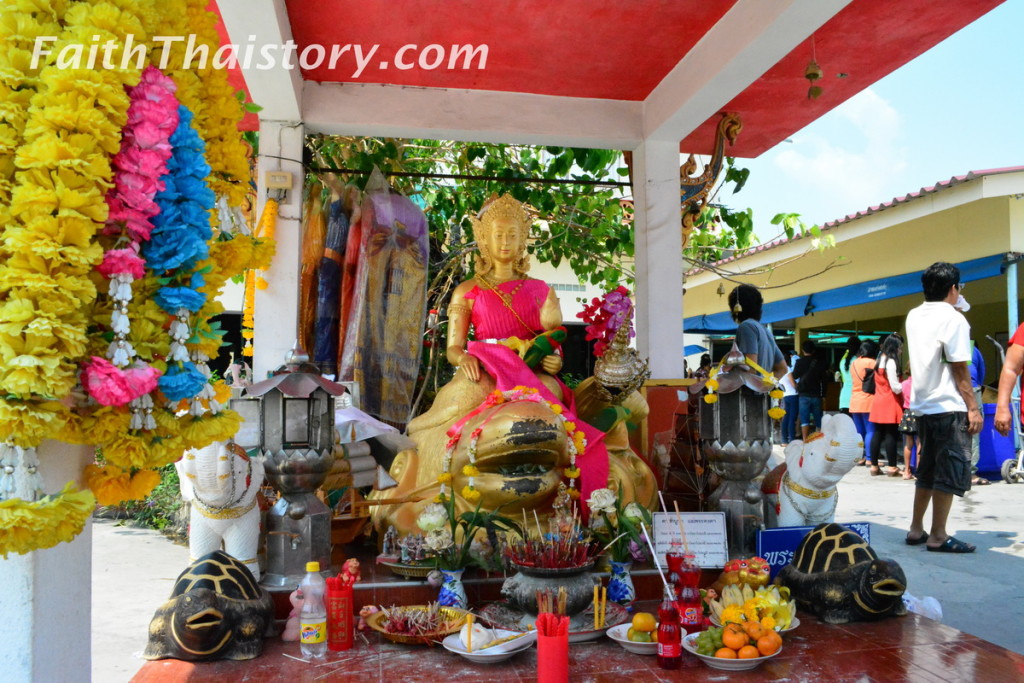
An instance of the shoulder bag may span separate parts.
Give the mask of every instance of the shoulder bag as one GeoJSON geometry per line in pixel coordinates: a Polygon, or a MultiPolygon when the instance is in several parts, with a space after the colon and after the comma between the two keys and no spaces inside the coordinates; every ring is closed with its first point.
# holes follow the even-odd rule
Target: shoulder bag
{"type": "Polygon", "coordinates": [[[866,369],[864,373],[864,377],[862,379],[862,391],[867,394],[875,394],[876,388],[875,370],[877,369],[877,361],[875,367],[866,369]]]}

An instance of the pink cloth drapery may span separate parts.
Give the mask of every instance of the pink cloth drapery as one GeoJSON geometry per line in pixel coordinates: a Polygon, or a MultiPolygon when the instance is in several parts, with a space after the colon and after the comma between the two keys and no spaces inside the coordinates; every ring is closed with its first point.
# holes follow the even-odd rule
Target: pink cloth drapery
{"type": "MultiPolygon", "coordinates": [[[[582,498],[586,499],[594,489],[606,487],[609,473],[608,454],[603,441],[605,434],[576,417],[573,393],[557,378],[565,400],[559,400],[513,350],[503,345],[471,340],[467,346],[467,351],[479,360],[486,371],[495,379],[498,391],[509,391],[520,385],[534,388],[547,400],[562,405],[566,418],[575,422],[587,439],[587,447],[582,454],[577,455],[577,466],[581,471],[579,486],[582,498]]],[[[495,292],[475,287],[466,294],[465,298],[474,302],[471,319],[477,339],[503,339],[513,336],[529,338],[544,330],[540,322],[540,310],[549,293],[549,286],[542,281],[529,279],[509,281],[496,286],[501,291],[512,296],[510,304],[516,313],[508,309],[495,292]]]]}

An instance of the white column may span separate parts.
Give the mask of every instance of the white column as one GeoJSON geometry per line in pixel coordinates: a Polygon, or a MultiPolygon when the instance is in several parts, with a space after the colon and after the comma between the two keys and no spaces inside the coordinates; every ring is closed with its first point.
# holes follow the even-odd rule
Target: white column
{"type": "Polygon", "coordinates": [[[682,282],[683,273],[679,172],[680,158],[678,141],[647,140],[633,151],[633,173],[637,314],[636,318],[637,346],[640,355],[649,358],[653,379],[683,378],[684,345],[682,324],[683,314],[682,282]]]}
{"type": "MultiPolygon", "coordinates": [[[[91,668],[91,617],[92,521],[88,520],[82,533],[71,542],[21,555],[12,553],[0,561],[0,574],[4,584],[0,594],[0,660],[3,664],[3,680],[7,683],[43,681],[80,681],[89,679],[91,668]]],[[[37,449],[46,492],[60,491],[71,479],[81,484],[81,474],[86,463],[92,461],[92,446],[80,446],[47,440],[37,449]]]]}
{"type": "Polygon", "coordinates": [[[264,275],[269,286],[263,290],[256,289],[255,332],[253,366],[253,381],[260,381],[284,362],[285,356],[296,341],[301,250],[301,214],[304,174],[301,162],[304,142],[304,128],[301,123],[260,120],[260,154],[257,167],[258,179],[258,209],[261,214],[267,197],[266,176],[268,171],[286,171],[291,173],[293,183],[280,207],[275,233],[276,251],[271,267],[264,275]]]}

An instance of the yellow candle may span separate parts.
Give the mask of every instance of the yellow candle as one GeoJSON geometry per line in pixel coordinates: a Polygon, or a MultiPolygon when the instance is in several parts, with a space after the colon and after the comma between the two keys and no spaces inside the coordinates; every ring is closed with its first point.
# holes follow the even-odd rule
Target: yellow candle
{"type": "Polygon", "coordinates": [[[467,638],[467,650],[471,653],[473,649],[472,646],[472,638],[474,618],[474,614],[468,614],[466,621],[468,627],[467,638]]]}
{"type": "Polygon", "coordinates": [[[599,590],[597,585],[595,583],[593,590],[593,606],[594,628],[595,632],[598,628],[599,624],[598,612],[599,606],[599,590]]]}
{"type": "Polygon", "coordinates": [[[606,617],[607,591],[607,587],[603,586],[601,590],[601,607],[600,628],[604,628],[606,617]]]}

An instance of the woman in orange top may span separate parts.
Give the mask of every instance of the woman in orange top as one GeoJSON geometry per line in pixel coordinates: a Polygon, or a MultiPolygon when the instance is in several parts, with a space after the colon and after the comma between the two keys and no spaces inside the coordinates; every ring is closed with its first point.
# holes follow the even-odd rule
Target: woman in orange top
{"type": "Polygon", "coordinates": [[[898,426],[902,418],[902,391],[901,378],[903,338],[894,332],[883,341],[876,365],[875,376],[876,390],[869,417],[875,428],[875,432],[871,442],[872,474],[879,474],[881,452],[884,447],[889,476],[899,476],[898,460],[903,452],[897,446],[899,439],[898,426]]]}
{"type": "Polygon", "coordinates": [[[856,359],[851,363],[850,370],[852,389],[849,410],[857,429],[863,440],[865,448],[865,457],[861,459],[859,465],[870,461],[870,445],[874,430],[869,420],[869,416],[874,396],[863,392],[862,385],[866,371],[874,368],[875,358],[878,352],[878,345],[872,341],[864,341],[858,350],[856,359]]]}

